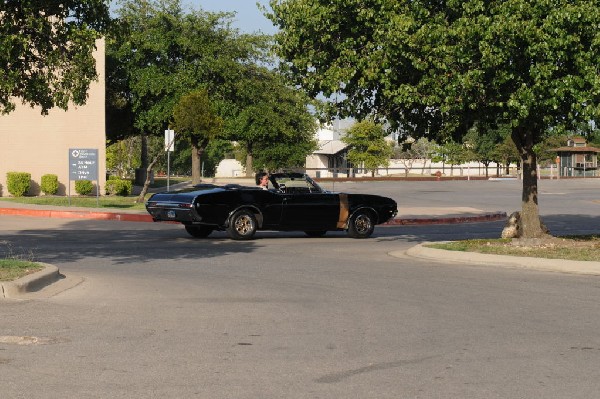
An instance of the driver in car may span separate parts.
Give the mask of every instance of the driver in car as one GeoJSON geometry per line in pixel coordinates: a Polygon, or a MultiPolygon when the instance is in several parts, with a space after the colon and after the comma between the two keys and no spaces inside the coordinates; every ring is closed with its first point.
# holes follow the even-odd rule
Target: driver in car
{"type": "Polygon", "coordinates": [[[257,173],[255,178],[256,182],[257,185],[264,190],[268,190],[269,177],[268,173],[264,172],[261,172],[257,173]]]}

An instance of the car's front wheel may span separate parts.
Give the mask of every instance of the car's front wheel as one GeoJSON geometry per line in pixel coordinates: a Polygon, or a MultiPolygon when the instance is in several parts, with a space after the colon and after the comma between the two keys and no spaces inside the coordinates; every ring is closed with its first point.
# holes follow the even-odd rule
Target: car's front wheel
{"type": "Polygon", "coordinates": [[[359,210],[353,214],[349,220],[348,229],[348,235],[353,238],[367,238],[371,236],[374,230],[375,225],[376,221],[372,212],[367,210],[359,210]]]}
{"type": "Polygon", "coordinates": [[[232,239],[237,240],[247,240],[252,239],[257,229],[257,223],[256,218],[253,212],[249,210],[243,209],[234,213],[231,217],[229,225],[227,229],[228,233],[232,239]]]}
{"type": "Polygon", "coordinates": [[[205,238],[209,236],[212,232],[214,230],[213,228],[208,226],[204,226],[186,225],[185,228],[186,232],[192,236],[192,237],[199,238],[205,238]]]}

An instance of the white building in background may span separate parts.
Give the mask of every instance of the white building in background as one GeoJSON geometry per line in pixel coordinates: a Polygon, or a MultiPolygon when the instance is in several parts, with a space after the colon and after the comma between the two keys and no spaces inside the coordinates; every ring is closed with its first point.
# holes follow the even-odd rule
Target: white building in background
{"type": "Polygon", "coordinates": [[[216,169],[215,176],[217,178],[222,178],[243,177],[245,173],[245,167],[238,160],[234,159],[222,159],[219,163],[216,169]]]}
{"type": "Polygon", "coordinates": [[[349,173],[347,158],[347,145],[341,139],[346,131],[339,128],[342,124],[338,121],[333,122],[335,123],[322,126],[316,133],[319,148],[306,158],[306,171],[310,176],[319,178],[328,177],[336,177],[340,174],[347,176],[349,173]]]}

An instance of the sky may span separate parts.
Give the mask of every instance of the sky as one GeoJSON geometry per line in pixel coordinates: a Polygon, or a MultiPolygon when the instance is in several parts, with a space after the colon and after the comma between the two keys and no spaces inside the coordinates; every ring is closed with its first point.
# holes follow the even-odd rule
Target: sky
{"type": "MultiPolygon", "coordinates": [[[[182,6],[192,8],[196,10],[200,9],[210,12],[235,12],[236,14],[232,21],[233,27],[239,29],[241,33],[256,33],[260,31],[265,34],[273,34],[277,32],[276,28],[262,13],[258,8],[256,2],[270,9],[269,4],[269,0],[181,0],[182,6]]],[[[118,7],[118,0],[112,0],[110,1],[112,11],[118,7]]]]}
{"type": "Polygon", "coordinates": [[[181,4],[189,4],[192,8],[197,9],[201,8],[206,11],[215,12],[221,11],[236,12],[236,15],[233,21],[233,26],[238,29],[243,33],[251,33],[260,31],[266,34],[274,34],[277,30],[272,24],[262,13],[256,6],[256,2],[268,7],[269,0],[183,0],[181,4]]]}

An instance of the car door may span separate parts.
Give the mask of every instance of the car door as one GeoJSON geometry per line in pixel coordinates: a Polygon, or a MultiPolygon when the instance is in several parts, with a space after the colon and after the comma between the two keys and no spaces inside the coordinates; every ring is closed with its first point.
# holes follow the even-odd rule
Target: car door
{"type": "Polygon", "coordinates": [[[282,194],[283,198],[283,210],[281,223],[283,229],[308,231],[313,230],[332,230],[336,229],[337,224],[340,212],[339,199],[339,195],[334,193],[290,193],[288,194],[282,194]]]}
{"type": "Polygon", "coordinates": [[[242,196],[240,203],[255,206],[259,209],[263,218],[262,228],[277,228],[280,226],[283,210],[284,198],[281,194],[271,190],[252,190],[254,191],[249,191],[242,196]]]}

